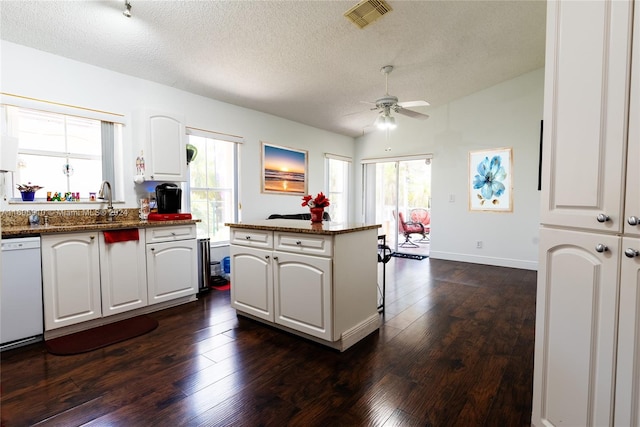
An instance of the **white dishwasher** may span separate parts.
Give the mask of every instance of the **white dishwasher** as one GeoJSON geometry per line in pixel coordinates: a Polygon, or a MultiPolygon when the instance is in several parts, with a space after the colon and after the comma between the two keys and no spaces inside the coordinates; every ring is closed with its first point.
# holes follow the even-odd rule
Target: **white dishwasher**
{"type": "Polygon", "coordinates": [[[28,344],[42,340],[43,332],[43,303],[41,270],[40,237],[1,239],[1,267],[2,275],[0,285],[0,351],[28,344]]]}

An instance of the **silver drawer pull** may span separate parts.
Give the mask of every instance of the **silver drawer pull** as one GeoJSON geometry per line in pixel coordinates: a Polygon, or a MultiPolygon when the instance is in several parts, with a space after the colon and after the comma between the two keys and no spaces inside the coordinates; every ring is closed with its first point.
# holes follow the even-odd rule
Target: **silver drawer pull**
{"type": "Polygon", "coordinates": [[[296,241],[296,245],[300,245],[303,243],[300,241],[296,241]]]}
{"type": "Polygon", "coordinates": [[[175,232],[171,232],[172,237],[173,236],[176,236],[176,233],[175,232]]]}
{"type": "Polygon", "coordinates": [[[247,240],[250,240],[251,238],[251,236],[245,236],[246,241],[247,240]]]}

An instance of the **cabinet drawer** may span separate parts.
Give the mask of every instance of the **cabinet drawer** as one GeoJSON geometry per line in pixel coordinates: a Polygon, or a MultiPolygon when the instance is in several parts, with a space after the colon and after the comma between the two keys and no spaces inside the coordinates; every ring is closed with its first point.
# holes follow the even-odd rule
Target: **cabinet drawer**
{"type": "Polygon", "coordinates": [[[328,236],[308,234],[292,233],[276,232],[275,237],[274,248],[278,250],[297,253],[303,253],[324,256],[332,256],[332,236],[328,236]]]}
{"type": "Polygon", "coordinates": [[[187,225],[185,226],[177,226],[155,227],[147,229],[146,234],[146,243],[155,243],[191,239],[196,239],[196,229],[195,225],[187,225]]]}
{"type": "Polygon", "coordinates": [[[231,243],[239,245],[270,249],[273,248],[273,232],[262,230],[245,229],[231,228],[231,243]]]}

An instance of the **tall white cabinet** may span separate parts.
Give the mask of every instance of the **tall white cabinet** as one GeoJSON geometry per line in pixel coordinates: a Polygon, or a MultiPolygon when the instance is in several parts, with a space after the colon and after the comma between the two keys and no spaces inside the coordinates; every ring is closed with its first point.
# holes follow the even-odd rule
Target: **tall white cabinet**
{"type": "Polygon", "coordinates": [[[637,223],[640,216],[640,57],[640,4],[633,0],[561,1],[548,2],[543,159],[543,179],[537,303],[533,409],[532,424],[536,426],[640,426],[640,227],[637,223]]]}

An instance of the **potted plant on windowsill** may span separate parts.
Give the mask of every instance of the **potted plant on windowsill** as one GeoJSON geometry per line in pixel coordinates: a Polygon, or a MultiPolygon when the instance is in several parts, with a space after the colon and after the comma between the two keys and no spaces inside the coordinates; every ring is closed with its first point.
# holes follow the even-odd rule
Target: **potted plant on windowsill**
{"type": "Polygon", "coordinates": [[[45,187],[37,185],[33,185],[29,182],[28,184],[18,184],[17,189],[21,192],[22,200],[25,201],[34,201],[35,197],[35,192],[45,187]]]}

